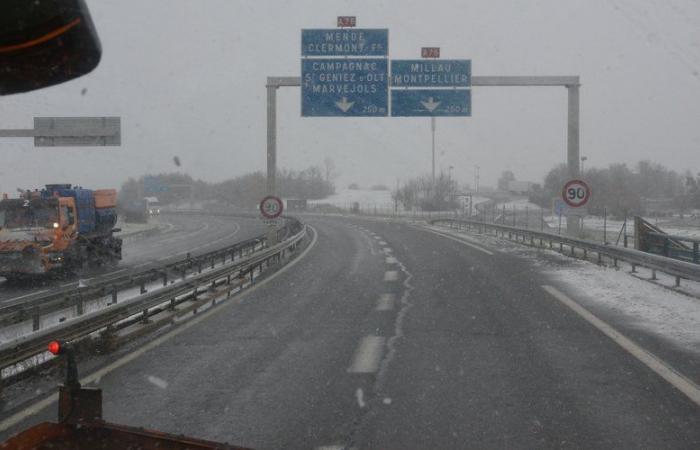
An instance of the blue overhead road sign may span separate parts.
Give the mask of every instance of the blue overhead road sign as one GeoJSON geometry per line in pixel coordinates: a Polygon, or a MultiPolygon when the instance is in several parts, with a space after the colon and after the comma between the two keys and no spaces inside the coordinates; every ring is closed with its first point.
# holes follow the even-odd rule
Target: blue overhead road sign
{"type": "Polygon", "coordinates": [[[354,29],[308,29],[302,30],[302,56],[320,57],[331,56],[388,56],[388,29],[354,29]]]}
{"type": "Polygon", "coordinates": [[[471,60],[391,60],[391,79],[392,87],[463,87],[467,88],[471,86],[471,60]]]}
{"type": "Polygon", "coordinates": [[[391,98],[392,116],[471,116],[471,91],[467,89],[393,89],[391,93],[391,98]]]}
{"type": "Polygon", "coordinates": [[[302,59],[302,77],[301,81],[302,103],[302,116],[388,116],[388,65],[386,59],[341,59],[315,58],[313,59],[302,59]]]}

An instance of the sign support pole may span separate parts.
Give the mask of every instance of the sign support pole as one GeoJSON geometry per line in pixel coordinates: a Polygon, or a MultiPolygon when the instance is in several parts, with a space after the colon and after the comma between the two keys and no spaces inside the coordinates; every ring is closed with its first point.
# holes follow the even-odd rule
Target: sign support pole
{"type": "MultiPolygon", "coordinates": [[[[567,157],[569,176],[573,179],[579,178],[580,173],[579,160],[579,88],[578,84],[566,85],[568,96],[568,107],[567,146],[567,157]]],[[[580,235],[581,231],[581,218],[577,216],[567,215],[567,234],[574,236],[580,235]]]]}
{"type": "MultiPolygon", "coordinates": [[[[268,83],[266,87],[267,91],[267,166],[266,195],[276,195],[276,108],[276,97],[278,86],[270,83],[268,78],[268,83]]],[[[277,230],[275,225],[270,224],[267,229],[267,239],[268,247],[277,244],[277,230]]]]}

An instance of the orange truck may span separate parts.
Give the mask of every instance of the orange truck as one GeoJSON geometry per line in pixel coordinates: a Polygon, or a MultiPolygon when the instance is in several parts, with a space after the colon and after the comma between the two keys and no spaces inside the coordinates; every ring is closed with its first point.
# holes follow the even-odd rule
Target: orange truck
{"type": "Polygon", "coordinates": [[[30,275],[40,275],[58,271],[69,271],[94,266],[113,264],[121,259],[122,240],[113,234],[119,230],[114,228],[117,221],[116,200],[116,189],[91,190],[64,184],[51,184],[40,190],[22,192],[19,198],[11,199],[4,195],[0,203],[0,277],[13,278],[30,275]]]}

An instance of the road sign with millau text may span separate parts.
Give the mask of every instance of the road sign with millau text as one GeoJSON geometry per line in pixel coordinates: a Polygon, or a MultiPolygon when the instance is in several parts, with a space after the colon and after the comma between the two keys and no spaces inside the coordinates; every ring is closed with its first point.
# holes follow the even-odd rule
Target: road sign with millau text
{"type": "Polygon", "coordinates": [[[336,59],[324,58],[302,59],[302,75],[301,82],[302,104],[302,116],[388,116],[388,65],[386,59],[370,58],[336,59]]]}
{"type": "Polygon", "coordinates": [[[462,87],[467,88],[471,86],[471,60],[391,60],[391,78],[392,88],[399,87],[462,87]]]}
{"type": "Polygon", "coordinates": [[[398,89],[392,91],[391,100],[392,116],[401,116],[405,117],[412,116],[471,116],[471,91],[466,89],[455,90],[451,89],[398,89]]]}
{"type": "Polygon", "coordinates": [[[302,29],[302,56],[309,57],[345,56],[352,57],[375,56],[388,56],[388,29],[353,29],[302,29]]]}

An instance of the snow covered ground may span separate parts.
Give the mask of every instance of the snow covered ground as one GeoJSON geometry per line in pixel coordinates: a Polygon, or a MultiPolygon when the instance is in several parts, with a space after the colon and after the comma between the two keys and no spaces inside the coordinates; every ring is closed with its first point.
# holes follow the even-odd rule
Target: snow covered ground
{"type": "Polygon", "coordinates": [[[670,288],[674,283],[673,277],[660,275],[657,284],[640,278],[651,275],[641,268],[636,276],[630,273],[630,267],[623,264],[617,269],[565,256],[555,251],[538,249],[491,236],[460,233],[445,227],[430,227],[445,233],[456,234],[488,249],[531,259],[536,267],[562,287],[583,306],[599,315],[613,318],[624,326],[650,334],[682,350],[700,356],[700,283],[683,280],[681,286],[682,292],[677,292],[670,288]]]}

